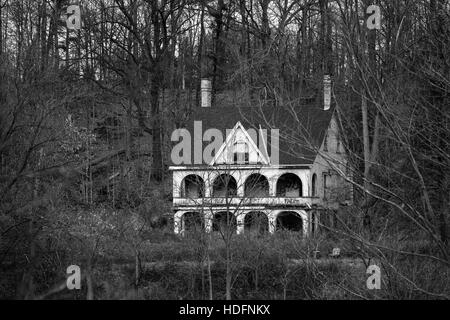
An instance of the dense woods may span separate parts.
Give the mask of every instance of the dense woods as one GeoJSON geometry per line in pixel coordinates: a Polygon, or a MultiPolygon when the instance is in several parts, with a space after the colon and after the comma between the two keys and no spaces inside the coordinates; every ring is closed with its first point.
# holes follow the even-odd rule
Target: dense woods
{"type": "MultiPolygon", "coordinates": [[[[0,0],[0,298],[35,299],[59,298],[78,299],[121,299],[125,298],[178,299],[264,298],[268,299],[369,298],[450,298],[450,2],[444,0],[79,0],[0,0]],[[332,94],[343,127],[342,143],[350,158],[356,203],[335,214],[332,224],[323,222],[320,235],[304,241],[289,233],[272,236],[211,238],[201,232],[185,239],[174,236],[171,218],[172,181],[169,172],[172,130],[183,127],[192,111],[200,106],[200,79],[209,78],[212,82],[213,108],[219,109],[225,105],[295,107],[322,96],[324,75],[332,76],[332,94]],[[360,261],[362,269],[335,260],[323,265],[309,260],[315,250],[327,254],[333,247],[341,247],[344,257],[360,261]],[[383,269],[382,290],[367,291],[365,268],[374,261],[383,269]],[[67,291],[65,284],[67,266],[80,264],[83,277],[81,291],[67,291]],[[67,7],[73,3],[81,7],[81,29],[67,29],[67,7]],[[381,29],[367,29],[368,7],[373,4],[381,7],[381,29]]],[[[301,139],[292,132],[283,137],[297,144],[301,139]]]]}

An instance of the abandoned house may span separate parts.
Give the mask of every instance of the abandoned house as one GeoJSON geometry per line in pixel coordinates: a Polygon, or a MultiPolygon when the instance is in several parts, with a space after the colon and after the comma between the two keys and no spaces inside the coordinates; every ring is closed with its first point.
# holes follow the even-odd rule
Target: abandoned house
{"type": "Polygon", "coordinates": [[[202,106],[197,108],[187,122],[185,130],[192,136],[188,146],[193,146],[189,161],[173,164],[170,168],[173,175],[173,202],[174,232],[181,235],[196,229],[210,232],[230,230],[239,234],[245,232],[273,232],[284,229],[300,232],[305,236],[315,233],[322,214],[351,203],[353,198],[351,185],[346,179],[351,175],[345,150],[341,141],[338,114],[334,107],[326,111],[320,102],[294,107],[241,107],[231,106],[216,108],[202,101],[202,106]],[[217,148],[208,147],[212,139],[207,129],[223,134],[223,141],[219,140],[217,148]],[[213,149],[210,159],[205,159],[205,151],[213,149]],[[202,161],[191,161],[196,157],[202,161]]]}

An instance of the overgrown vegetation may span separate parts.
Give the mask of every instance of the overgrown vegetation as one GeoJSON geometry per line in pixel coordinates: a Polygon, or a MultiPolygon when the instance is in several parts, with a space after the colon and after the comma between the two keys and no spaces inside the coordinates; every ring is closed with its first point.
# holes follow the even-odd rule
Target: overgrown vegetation
{"type": "MultiPolygon", "coordinates": [[[[364,27],[365,10],[372,0],[291,0],[214,0],[81,0],[83,25],[80,31],[68,31],[63,21],[69,0],[0,0],[0,299],[226,299],[226,270],[231,270],[231,299],[408,299],[450,298],[449,196],[450,192],[450,33],[449,2],[445,0],[374,0],[382,9],[382,29],[369,31],[364,27]],[[184,126],[193,108],[199,105],[200,78],[210,77],[213,84],[213,108],[227,104],[291,108],[297,114],[299,105],[322,99],[323,75],[332,75],[334,98],[343,126],[342,143],[351,160],[356,205],[324,214],[317,237],[303,240],[293,233],[282,233],[272,236],[233,236],[228,249],[220,236],[200,233],[183,238],[175,237],[171,220],[170,137],[173,129],[184,126]],[[80,265],[83,277],[81,291],[65,290],[66,267],[73,264],[80,265]],[[382,270],[382,290],[368,291],[366,267],[375,262],[382,270]],[[339,260],[328,257],[335,247],[342,248],[339,260]]],[[[284,137],[294,144],[304,140],[296,130],[284,137]]]]}

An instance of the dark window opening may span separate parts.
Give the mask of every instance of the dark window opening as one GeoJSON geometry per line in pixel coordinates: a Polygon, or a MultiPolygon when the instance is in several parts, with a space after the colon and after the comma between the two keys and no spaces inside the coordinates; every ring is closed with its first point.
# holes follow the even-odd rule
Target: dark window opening
{"type": "Polygon", "coordinates": [[[312,179],[312,197],[316,197],[317,195],[317,175],[315,174],[313,174],[312,179]]]}
{"type": "Polygon", "coordinates": [[[260,174],[252,174],[246,179],[245,184],[245,196],[250,197],[268,197],[269,195],[269,183],[266,177],[260,174]]]}
{"type": "Polygon", "coordinates": [[[248,164],[249,162],[249,153],[243,153],[235,152],[233,155],[233,163],[236,164],[248,164]]]}
{"type": "Polygon", "coordinates": [[[337,141],[336,152],[337,153],[341,153],[341,141],[340,136],[338,133],[336,136],[337,141]]]}
{"type": "Polygon", "coordinates": [[[237,230],[237,220],[234,214],[230,212],[219,212],[214,215],[212,229],[215,232],[227,233],[228,232],[236,232],[237,230]]]}
{"type": "Polygon", "coordinates": [[[323,149],[324,151],[328,151],[328,132],[326,132],[324,138],[323,149]]]}
{"type": "Polygon", "coordinates": [[[294,212],[282,212],[278,214],[276,221],[276,229],[279,230],[286,230],[291,231],[302,232],[303,224],[302,218],[300,217],[298,213],[294,212]]]}
{"type": "Polygon", "coordinates": [[[269,228],[269,222],[266,214],[262,212],[258,212],[257,211],[253,212],[250,212],[246,214],[244,221],[244,229],[246,233],[254,234],[259,235],[268,232],[269,228]]]}
{"type": "Polygon", "coordinates": [[[323,178],[323,190],[324,194],[323,196],[326,201],[328,194],[328,178],[329,178],[328,174],[324,173],[323,178]]]}
{"type": "Polygon", "coordinates": [[[182,184],[181,197],[186,198],[192,198],[190,199],[200,198],[204,196],[204,182],[202,178],[196,175],[188,175],[188,176],[184,178],[182,184]]]}
{"type": "Polygon", "coordinates": [[[236,164],[248,164],[249,162],[249,148],[246,142],[235,142],[233,148],[233,163],[236,164]]]}
{"type": "Polygon", "coordinates": [[[188,212],[183,215],[183,229],[185,233],[190,233],[203,231],[204,229],[204,219],[203,219],[201,214],[197,212],[188,212]]]}
{"type": "Polygon", "coordinates": [[[236,196],[237,194],[237,184],[235,179],[230,175],[226,174],[222,174],[215,179],[213,185],[213,197],[225,197],[236,196]]]}
{"type": "Polygon", "coordinates": [[[279,178],[277,182],[276,195],[280,197],[302,197],[302,184],[301,179],[296,175],[291,173],[287,173],[285,174],[284,174],[279,178]]]}

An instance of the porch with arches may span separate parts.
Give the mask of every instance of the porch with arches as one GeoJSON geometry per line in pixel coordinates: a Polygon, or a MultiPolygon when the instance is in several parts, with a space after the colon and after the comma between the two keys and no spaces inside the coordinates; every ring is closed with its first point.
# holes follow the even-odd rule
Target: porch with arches
{"type": "Polygon", "coordinates": [[[313,214],[313,210],[293,209],[287,208],[273,209],[255,208],[235,209],[229,208],[228,212],[225,208],[217,208],[200,211],[193,208],[184,210],[177,211],[174,216],[174,233],[182,235],[191,232],[234,232],[238,234],[249,233],[258,234],[269,233],[273,234],[277,231],[286,230],[294,232],[299,232],[306,238],[317,229],[317,215],[313,214]]]}

